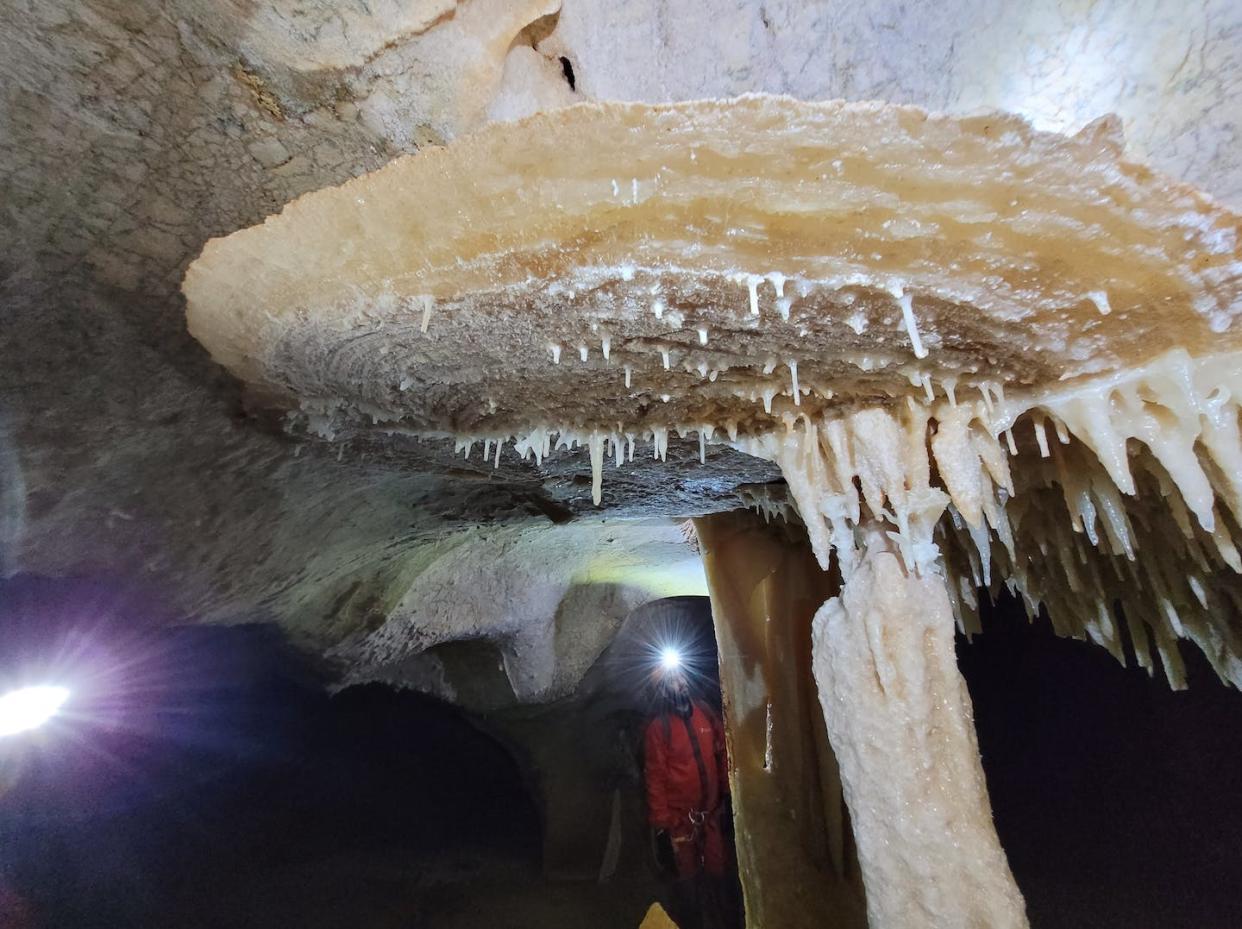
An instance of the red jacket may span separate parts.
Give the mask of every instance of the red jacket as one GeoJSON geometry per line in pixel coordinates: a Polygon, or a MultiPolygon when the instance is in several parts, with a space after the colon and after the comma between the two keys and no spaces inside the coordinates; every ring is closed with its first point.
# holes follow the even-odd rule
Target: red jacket
{"type": "Polygon", "coordinates": [[[674,829],[688,823],[688,814],[693,811],[715,812],[721,805],[722,798],[728,793],[727,766],[723,726],[719,716],[705,704],[695,701],[689,720],[672,712],[656,717],[648,723],[645,734],[645,774],[649,821],[655,828],[674,829]],[[698,745],[697,758],[691,738],[691,731],[698,745]]]}

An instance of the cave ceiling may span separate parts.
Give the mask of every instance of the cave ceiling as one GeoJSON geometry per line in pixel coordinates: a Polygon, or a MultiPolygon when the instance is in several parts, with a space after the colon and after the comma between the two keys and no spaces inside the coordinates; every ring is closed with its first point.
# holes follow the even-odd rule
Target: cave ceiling
{"type": "MultiPolygon", "coordinates": [[[[711,446],[701,467],[697,437],[670,438],[667,458],[610,473],[599,509],[591,501],[591,465],[585,448],[536,463],[510,454],[496,468],[444,441],[419,441],[364,431],[331,444],[290,425],[213,362],[186,330],[181,278],[208,240],[253,225],[304,194],[374,171],[400,156],[445,143],[487,124],[590,99],[660,103],[768,91],[808,100],[882,100],[962,115],[998,108],[1028,118],[1036,129],[1073,133],[1103,114],[1117,113],[1128,154],[1236,209],[1242,208],[1242,147],[1238,146],[1242,6],[1226,0],[1189,3],[890,3],[546,0],[333,3],[326,0],[15,0],[0,7],[0,306],[0,568],[56,574],[105,573],[151,585],[182,615],[217,620],[269,616],[358,669],[397,666],[418,650],[389,640],[409,621],[411,584],[456,545],[483,563],[492,548],[533,547],[531,534],[573,525],[579,558],[530,569],[563,593],[598,573],[596,555],[624,546],[626,566],[665,562],[687,547],[663,517],[699,515],[738,506],[737,485],[774,479],[776,466],[722,446],[711,446]]],[[[515,678],[536,695],[560,688],[534,659],[515,678]]],[[[691,592],[693,581],[650,584],[649,592],[691,592]]],[[[641,596],[622,592],[607,603],[632,606],[641,596]]],[[[512,616],[496,623],[511,642],[512,616]]]]}

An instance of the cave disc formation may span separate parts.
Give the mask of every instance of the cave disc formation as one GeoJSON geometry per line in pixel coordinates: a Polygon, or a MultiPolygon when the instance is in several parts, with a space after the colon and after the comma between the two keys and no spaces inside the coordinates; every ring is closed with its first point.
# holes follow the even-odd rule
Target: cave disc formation
{"type": "Polygon", "coordinates": [[[564,447],[588,447],[598,504],[606,469],[665,452],[670,432],[732,447],[779,464],[822,570],[839,574],[839,591],[815,617],[815,678],[853,822],[872,926],[1025,926],[1023,906],[992,825],[965,688],[953,660],[952,630],[977,631],[976,590],[1009,586],[1033,613],[1045,606],[1058,633],[1091,640],[1185,686],[1176,640],[1192,639],[1224,680],[1242,686],[1236,626],[1242,484],[1238,415],[1242,373],[1237,317],[1242,310],[1242,220],[1197,191],[1125,159],[1117,121],[1103,118],[1071,136],[1036,131],[1016,115],[949,117],[910,107],[753,97],[663,105],[587,103],[491,127],[294,202],[262,224],[210,242],[184,278],[190,332],[262,402],[288,413],[290,425],[332,440],[368,432],[457,439],[459,452],[544,458],[564,447]]]}

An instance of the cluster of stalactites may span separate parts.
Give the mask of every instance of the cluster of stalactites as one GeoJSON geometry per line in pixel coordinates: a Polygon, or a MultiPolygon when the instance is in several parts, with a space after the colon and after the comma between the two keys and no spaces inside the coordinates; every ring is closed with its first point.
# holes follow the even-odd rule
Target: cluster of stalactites
{"type": "Polygon", "coordinates": [[[1167,679],[1177,689],[1186,683],[1176,639],[1190,638],[1204,653],[1221,678],[1242,688],[1242,649],[1232,617],[1242,615],[1242,584],[1230,566],[1232,543],[1217,544],[1226,531],[1207,533],[1188,515],[1162,467],[1145,452],[1132,461],[1139,497],[1122,497],[1081,442],[1053,446],[1044,468],[1021,469],[1018,494],[1004,506],[1007,543],[990,547],[989,536],[974,536],[953,507],[936,532],[960,628],[969,634],[979,631],[976,592],[980,587],[995,595],[1003,585],[1020,598],[1031,617],[1044,606],[1057,634],[1095,642],[1125,663],[1123,625],[1137,663],[1151,673],[1155,666],[1153,652],[1158,655],[1167,679]],[[1090,501],[1082,501],[1060,481],[1060,469],[1079,466],[1090,476],[1071,480],[1071,486],[1087,485],[1090,501]],[[1074,506],[1083,502],[1091,514],[1077,524],[1074,506]]]}
{"type": "Polygon", "coordinates": [[[1124,659],[1118,619],[1125,621],[1137,662],[1152,672],[1154,649],[1172,686],[1185,685],[1175,639],[1188,638],[1200,646],[1222,678],[1242,688],[1242,646],[1233,619],[1242,609],[1241,563],[1235,540],[1242,517],[1242,447],[1238,425],[1242,364],[1230,355],[1193,360],[1176,350],[1142,367],[1052,390],[929,407],[912,401],[895,409],[863,409],[833,419],[789,418],[784,431],[739,440],[741,449],[779,463],[823,567],[834,551],[844,578],[856,562],[855,529],[865,517],[884,521],[909,570],[944,572],[962,630],[977,630],[975,589],[1008,585],[1033,613],[1046,606],[1058,633],[1094,641],[1124,659]],[[1021,455],[1013,429],[1032,431],[1021,455]]]}
{"type": "Polygon", "coordinates": [[[959,513],[943,525],[941,539],[962,626],[969,633],[978,629],[974,589],[1009,586],[1033,616],[1043,604],[1059,634],[1091,640],[1124,661],[1123,623],[1137,663],[1152,673],[1155,653],[1172,687],[1185,686],[1185,673],[1176,640],[1188,638],[1201,649],[1222,679],[1242,688],[1242,647],[1235,618],[1242,614],[1242,565],[1236,545],[1239,530],[1238,399],[1242,397],[1242,371],[1227,357],[1195,362],[1176,352],[1154,364],[1073,395],[1055,396],[1020,416],[1020,426],[1034,431],[1040,458],[1015,469],[1018,493],[1005,506],[1009,541],[993,553],[973,539],[959,513]],[[1052,423],[1055,438],[1048,440],[1046,424],[1052,423]]]}
{"type": "MultiPolygon", "coordinates": [[[[846,579],[857,561],[857,526],[873,518],[885,524],[909,571],[944,574],[961,630],[978,631],[976,590],[1009,587],[1033,615],[1045,606],[1059,634],[1095,641],[1123,660],[1122,622],[1139,665],[1154,671],[1154,651],[1175,688],[1185,683],[1175,640],[1188,637],[1202,649],[1222,678],[1242,688],[1242,645],[1231,618],[1242,613],[1242,562],[1235,541],[1242,518],[1242,443],[1238,422],[1242,390],[1242,365],[1234,355],[1194,359],[1179,349],[1140,367],[1051,389],[1006,394],[1000,387],[981,387],[977,400],[958,401],[952,391],[936,403],[914,395],[891,407],[866,407],[834,416],[803,410],[783,413],[783,427],[756,435],[739,435],[736,421],[724,422],[719,440],[779,465],[820,564],[827,570],[834,554],[846,579]]],[[[633,461],[638,443],[649,443],[653,457],[665,460],[670,434],[698,435],[701,459],[718,426],[631,427],[618,422],[614,428],[534,427],[515,436],[457,437],[457,452],[469,457],[480,444],[484,457],[498,464],[503,448],[540,463],[558,449],[589,449],[594,501],[600,503],[605,464],[633,461]]],[[[756,502],[769,516],[785,514],[756,502]]]]}
{"type": "Polygon", "coordinates": [[[949,500],[947,493],[932,485],[928,448],[929,409],[924,405],[912,402],[895,412],[878,408],[862,409],[838,418],[816,419],[806,413],[787,419],[785,430],[744,438],[737,443],[744,452],[776,462],[780,466],[804,522],[816,557],[825,571],[829,568],[831,553],[835,551],[843,576],[851,573],[857,548],[855,530],[866,514],[892,525],[890,533],[908,567],[917,572],[928,570],[939,556],[931,532],[949,500]]]}
{"type": "Polygon", "coordinates": [[[764,519],[765,523],[782,522],[793,525],[802,526],[801,518],[794,504],[789,498],[786,485],[778,483],[744,484],[735,489],[745,508],[753,511],[764,519]]]}
{"type": "MultiPolygon", "coordinates": [[[[627,461],[634,462],[637,443],[650,443],[653,460],[666,461],[670,434],[685,437],[695,433],[698,437],[700,463],[706,462],[707,447],[714,437],[716,427],[710,424],[665,427],[629,428],[618,422],[613,429],[597,428],[535,427],[517,435],[489,437],[455,437],[455,452],[468,459],[476,445],[482,445],[483,458],[498,467],[505,447],[511,445],[513,454],[524,460],[533,460],[539,465],[557,450],[574,450],[580,447],[587,447],[592,470],[592,497],[596,505],[601,504],[604,465],[608,459],[619,469],[627,461]]],[[[726,433],[732,441],[738,438],[736,423],[731,421],[724,426],[726,433]]]]}

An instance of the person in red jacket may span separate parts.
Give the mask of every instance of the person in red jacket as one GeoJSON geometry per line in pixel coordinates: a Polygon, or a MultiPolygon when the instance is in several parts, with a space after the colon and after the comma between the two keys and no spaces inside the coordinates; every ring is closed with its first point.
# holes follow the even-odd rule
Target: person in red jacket
{"type": "Polygon", "coordinates": [[[665,705],[646,725],[644,744],[644,769],[649,821],[666,856],[670,851],[680,905],[674,915],[682,929],[728,929],[738,924],[730,890],[734,879],[731,850],[726,830],[726,806],[728,795],[728,770],[723,725],[719,714],[707,703],[693,698],[685,672],[679,667],[665,668],[660,673],[659,685],[665,705]]]}

